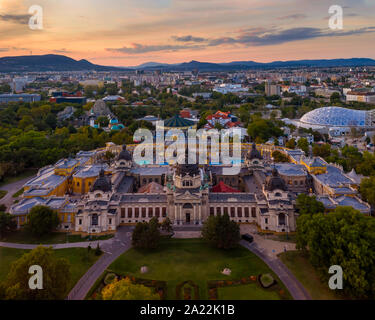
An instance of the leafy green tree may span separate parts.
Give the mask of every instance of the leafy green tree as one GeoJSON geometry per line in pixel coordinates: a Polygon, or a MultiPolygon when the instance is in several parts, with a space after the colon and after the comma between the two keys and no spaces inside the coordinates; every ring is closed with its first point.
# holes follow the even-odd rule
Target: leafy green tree
{"type": "Polygon", "coordinates": [[[44,206],[34,206],[30,211],[28,215],[28,220],[26,225],[26,229],[33,234],[39,237],[45,234],[50,233],[56,229],[59,224],[59,220],[57,212],[48,207],[44,206]]]}
{"type": "Polygon", "coordinates": [[[330,100],[331,104],[334,104],[332,105],[339,103],[341,103],[341,98],[340,94],[341,93],[335,92],[331,95],[330,100]]]}
{"type": "Polygon", "coordinates": [[[13,300],[61,300],[65,298],[70,286],[71,275],[69,262],[65,259],[56,257],[52,248],[48,248],[40,246],[30,252],[25,254],[13,263],[11,268],[3,284],[2,284],[4,299],[13,300]],[[29,287],[29,281],[31,276],[29,273],[29,268],[34,265],[37,265],[41,267],[43,271],[43,290],[31,290],[29,287]]]}
{"type": "Polygon", "coordinates": [[[233,248],[237,246],[240,239],[240,231],[239,226],[235,221],[231,221],[228,214],[217,216],[210,216],[205,222],[202,229],[202,237],[208,242],[212,245],[218,248],[223,249],[229,249],[233,248]]]}
{"type": "Polygon", "coordinates": [[[274,162],[281,163],[286,162],[284,163],[289,162],[289,157],[283,153],[277,150],[272,153],[272,156],[274,160],[274,162]]]}
{"type": "Polygon", "coordinates": [[[169,233],[173,231],[172,223],[170,219],[168,218],[170,217],[166,217],[163,221],[161,225],[161,229],[164,231],[169,233]]]}
{"type": "Polygon", "coordinates": [[[158,247],[160,241],[160,237],[159,224],[157,218],[153,217],[149,222],[142,223],[138,223],[135,228],[132,235],[132,243],[134,247],[144,249],[153,249],[158,247]]]}
{"type": "Polygon", "coordinates": [[[294,138],[290,139],[288,142],[287,140],[286,147],[290,149],[295,149],[296,145],[296,142],[294,138]]]}
{"type": "Polygon", "coordinates": [[[375,176],[371,176],[371,177],[363,179],[361,182],[360,187],[360,191],[362,198],[366,201],[372,206],[374,207],[375,205],[375,176]]]}
{"type": "Polygon", "coordinates": [[[327,214],[318,213],[313,215],[303,214],[297,220],[297,248],[307,252],[311,263],[317,270],[324,281],[328,281],[329,276],[328,271],[331,265],[340,265],[343,270],[344,293],[353,297],[363,299],[374,299],[375,295],[375,253],[373,249],[375,245],[375,221],[372,217],[366,216],[351,207],[337,207],[334,212],[327,214]]]}
{"type": "Polygon", "coordinates": [[[305,194],[299,194],[297,198],[296,203],[296,207],[300,215],[301,214],[310,214],[323,213],[325,212],[325,208],[322,202],[318,201],[315,196],[309,196],[305,194]]]}
{"type": "Polygon", "coordinates": [[[320,144],[315,144],[313,147],[313,155],[316,156],[320,157],[325,158],[329,157],[331,154],[331,148],[330,144],[326,143],[328,144],[324,144],[318,145],[320,144]]]}
{"type": "Polygon", "coordinates": [[[160,300],[160,296],[156,293],[154,293],[152,289],[143,285],[138,284],[134,284],[127,278],[121,280],[117,280],[117,279],[102,289],[102,296],[103,300],[160,300]]]}
{"type": "Polygon", "coordinates": [[[109,123],[109,121],[108,117],[103,116],[99,116],[101,117],[98,117],[97,122],[100,126],[101,127],[107,127],[109,123]]]}
{"type": "Polygon", "coordinates": [[[278,137],[282,135],[283,133],[281,129],[275,125],[273,121],[263,119],[259,118],[255,118],[250,124],[248,127],[247,131],[250,137],[253,141],[258,138],[259,138],[263,141],[267,141],[269,138],[274,137],[278,137]]]}
{"type": "Polygon", "coordinates": [[[306,155],[309,153],[309,144],[307,139],[305,138],[300,138],[297,143],[298,148],[299,148],[304,151],[306,155]]]}
{"type": "Polygon", "coordinates": [[[0,210],[0,240],[4,234],[8,232],[14,231],[17,227],[17,225],[13,217],[9,214],[1,211],[1,207],[0,210]]]}

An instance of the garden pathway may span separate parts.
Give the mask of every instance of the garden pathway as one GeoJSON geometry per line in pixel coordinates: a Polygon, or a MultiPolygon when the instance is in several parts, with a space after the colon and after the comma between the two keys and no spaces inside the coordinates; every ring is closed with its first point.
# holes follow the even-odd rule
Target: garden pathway
{"type": "Polygon", "coordinates": [[[84,300],[86,296],[97,280],[108,267],[122,254],[128,250],[131,246],[131,235],[132,227],[120,227],[117,232],[114,238],[109,240],[113,240],[112,242],[108,242],[102,243],[101,248],[104,253],[97,261],[85,274],[77,283],[68,295],[67,300],[84,300]]]}
{"type": "Polygon", "coordinates": [[[310,300],[312,299],[310,295],[300,282],[299,282],[286,266],[276,257],[268,254],[267,253],[266,249],[259,247],[256,242],[251,243],[241,240],[240,244],[255,254],[265,262],[279,278],[284,284],[292,296],[296,300],[310,300]]]}

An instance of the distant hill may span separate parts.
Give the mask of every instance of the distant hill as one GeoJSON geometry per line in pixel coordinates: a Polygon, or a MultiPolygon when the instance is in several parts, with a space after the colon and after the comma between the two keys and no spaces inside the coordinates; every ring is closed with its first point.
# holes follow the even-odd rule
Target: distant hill
{"type": "Polygon", "coordinates": [[[78,61],[68,57],[61,55],[48,54],[50,55],[17,56],[11,57],[6,57],[0,58],[0,72],[34,72],[57,71],[82,71],[89,70],[104,71],[125,70],[123,69],[114,67],[102,66],[93,64],[86,60],[80,60],[78,61]]]}
{"type": "Polygon", "coordinates": [[[0,72],[34,72],[57,71],[89,71],[93,70],[98,71],[120,71],[143,70],[180,71],[187,71],[198,70],[202,72],[223,71],[234,71],[254,69],[288,68],[305,67],[352,67],[375,66],[375,60],[367,58],[337,59],[332,59],[284,61],[276,61],[268,63],[260,63],[252,61],[235,61],[227,63],[216,63],[193,61],[176,64],[170,64],[154,62],[148,62],[138,66],[125,68],[97,65],[85,60],[77,60],[61,55],[48,54],[50,55],[18,56],[0,58],[0,72]]]}
{"type": "Polygon", "coordinates": [[[133,68],[137,69],[152,70],[179,71],[189,71],[193,70],[206,71],[230,71],[254,69],[286,68],[301,67],[352,67],[375,66],[375,60],[367,58],[353,58],[349,59],[335,59],[327,60],[328,59],[313,60],[278,61],[267,63],[260,63],[252,61],[235,61],[227,63],[214,63],[194,61],[171,65],[165,64],[152,63],[152,65],[147,65],[147,63],[133,68]]]}

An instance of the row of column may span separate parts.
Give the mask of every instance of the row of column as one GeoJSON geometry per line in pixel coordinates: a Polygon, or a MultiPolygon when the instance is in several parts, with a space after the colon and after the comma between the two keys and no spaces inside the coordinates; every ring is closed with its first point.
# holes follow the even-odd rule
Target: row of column
{"type": "MultiPolygon", "coordinates": [[[[174,224],[178,224],[186,222],[186,216],[184,216],[183,211],[183,205],[185,204],[175,204],[174,207],[174,224]]],[[[201,205],[197,204],[193,204],[193,209],[192,207],[193,212],[193,216],[189,217],[192,219],[193,223],[198,222],[200,225],[202,222],[202,210],[201,205]]]]}

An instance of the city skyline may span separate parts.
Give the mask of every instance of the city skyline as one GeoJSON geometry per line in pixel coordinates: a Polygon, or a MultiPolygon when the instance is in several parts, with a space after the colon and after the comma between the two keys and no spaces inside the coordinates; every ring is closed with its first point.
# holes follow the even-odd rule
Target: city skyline
{"type": "Polygon", "coordinates": [[[375,4],[367,0],[356,1],[348,0],[341,0],[331,4],[319,0],[312,3],[306,0],[268,1],[253,0],[249,1],[238,0],[234,1],[214,0],[205,1],[167,0],[158,1],[144,0],[139,1],[127,0],[122,1],[112,0],[104,2],[96,0],[83,0],[78,3],[70,0],[63,0],[56,2],[40,0],[38,4],[43,8],[43,30],[29,30],[28,23],[30,16],[28,12],[34,1],[26,0],[2,0],[0,4],[0,18],[1,23],[0,57],[35,54],[63,54],[76,59],[86,59],[97,64],[119,66],[132,66],[151,61],[163,63],[179,63],[194,60],[209,62],[225,62],[247,60],[266,62],[281,60],[324,59],[362,57],[375,58],[375,27],[372,23],[375,16],[375,4]],[[329,16],[328,9],[333,4],[343,6],[344,14],[344,30],[330,30],[328,26],[329,16]]]}

